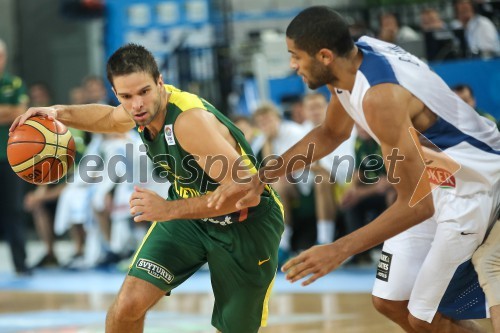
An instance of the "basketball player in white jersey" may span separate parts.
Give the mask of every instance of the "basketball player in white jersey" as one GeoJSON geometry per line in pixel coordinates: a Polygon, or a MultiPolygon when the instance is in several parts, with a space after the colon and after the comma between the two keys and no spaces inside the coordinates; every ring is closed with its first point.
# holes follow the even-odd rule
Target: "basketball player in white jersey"
{"type": "Polygon", "coordinates": [[[470,260],[474,252],[483,241],[489,227],[493,224],[500,199],[500,134],[493,123],[477,115],[475,111],[457,97],[427,65],[398,47],[369,37],[362,37],[355,45],[350,37],[347,24],[339,14],[327,7],[311,7],[298,14],[287,28],[287,43],[291,58],[291,66],[311,89],[315,89],[326,84],[332,94],[326,120],[281,156],[282,164],[270,164],[245,183],[238,181],[220,188],[212,196],[208,206],[217,207],[235,193],[246,191],[247,195],[237,203],[238,210],[248,205],[246,200],[257,196],[266,184],[292,170],[287,164],[295,155],[305,155],[309,144],[315,144],[312,162],[330,153],[350,135],[354,122],[363,127],[381,146],[388,174],[397,192],[397,200],[380,216],[364,227],[330,244],[312,247],[287,263],[283,268],[292,283],[312,274],[302,285],[307,285],[336,268],[349,257],[385,241],[373,293],[373,302],[377,309],[408,332],[481,332],[481,328],[472,321],[463,319],[484,318],[487,314],[485,299],[470,260]]]}

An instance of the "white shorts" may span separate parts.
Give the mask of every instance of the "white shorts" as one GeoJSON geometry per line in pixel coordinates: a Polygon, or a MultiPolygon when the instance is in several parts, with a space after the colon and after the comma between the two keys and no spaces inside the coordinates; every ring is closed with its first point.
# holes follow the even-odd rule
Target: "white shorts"
{"type": "MultiPolygon", "coordinates": [[[[498,204],[490,192],[483,192],[464,197],[458,197],[444,189],[438,188],[432,192],[435,209],[435,213],[433,217],[419,224],[388,240],[384,244],[372,295],[384,299],[398,301],[409,300],[408,309],[413,316],[430,323],[438,309],[452,278],[466,266],[475,274],[470,261],[473,253],[482,242],[489,225],[493,223],[493,207],[498,204]]],[[[469,304],[462,304],[460,309],[456,309],[455,313],[467,312],[469,304]]],[[[476,287],[483,296],[478,298],[484,300],[484,295],[476,282],[477,287],[468,286],[470,290],[476,287]]],[[[486,305],[484,305],[484,313],[486,316],[486,305]]]]}

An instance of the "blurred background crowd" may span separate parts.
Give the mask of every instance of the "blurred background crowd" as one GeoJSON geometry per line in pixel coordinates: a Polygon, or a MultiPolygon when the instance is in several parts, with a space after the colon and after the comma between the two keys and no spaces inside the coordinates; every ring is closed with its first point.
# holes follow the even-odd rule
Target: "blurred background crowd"
{"type": "MultiPolygon", "coordinates": [[[[133,132],[122,135],[96,135],[70,129],[77,143],[77,165],[71,175],[56,184],[36,186],[25,183],[12,172],[6,158],[9,123],[29,106],[47,106],[55,104],[103,103],[113,105],[117,102],[104,79],[104,68],[107,56],[124,43],[131,42],[142,44],[151,50],[159,63],[165,82],[204,97],[232,119],[244,133],[259,161],[272,154],[281,154],[324,120],[329,96],[328,90],[310,91],[289,67],[284,31],[290,19],[302,9],[311,5],[328,5],[343,13],[350,24],[353,39],[368,35],[396,44],[427,62],[452,88],[460,97],[485,117],[496,123],[500,117],[500,98],[497,93],[500,82],[500,1],[472,0],[439,1],[347,0],[314,1],[298,0],[248,1],[238,0],[51,0],[0,0],[0,208],[0,235],[11,249],[13,267],[18,275],[28,275],[40,268],[59,267],[72,270],[91,269],[126,269],[131,255],[147,231],[147,223],[134,224],[128,212],[128,200],[134,185],[148,186],[165,195],[169,184],[155,182],[150,176],[145,181],[138,174],[140,168],[146,168],[148,175],[153,173],[151,164],[139,165],[140,156],[145,156],[137,134],[133,132]],[[101,157],[95,160],[105,171],[110,165],[118,171],[113,175],[102,173],[103,181],[92,183],[79,176],[78,167],[89,155],[101,157]],[[42,250],[31,258],[26,253],[27,241],[40,241],[42,250]],[[70,254],[57,253],[55,244],[62,240],[71,243],[70,254]],[[126,154],[128,146],[135,154],[126,154]]],[[[370,222],[396,199],[387,178],[379,145],[357,126],[349,139],[329,156],[311,166],[310,170],[293,174],[294,181],[282,179],[274,185],[285,204],[286,226],[280,247],[280,264],[294,254],[315,244],[327,243],[370,222]]],[[[345,265],[358,266],[373,265],[377,249],[352,257],[345,265]]]]}

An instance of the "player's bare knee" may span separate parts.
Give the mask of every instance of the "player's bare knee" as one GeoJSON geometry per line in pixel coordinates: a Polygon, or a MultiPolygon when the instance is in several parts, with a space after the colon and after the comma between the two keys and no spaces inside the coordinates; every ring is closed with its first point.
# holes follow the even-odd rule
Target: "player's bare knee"
{"type": "Polygon", "coordinates": [[[479,247],[474,253],[472,257],[472,262],[474,266],[476,269],[483,264],[484,260],[483,261],[484,255],[484,251],[482,247],[479,247]]]}
{"type": "Polygon", "coordinates": [[[396,314],[400,312],[402,312],[400,303],[384,299],[374,296],[372,296],[372,302],[376,310],[382,314],[391,317],[396,314]]]}
{"type": "Polygon", "coordinates": [[[416,332],[427,333],[433,332],[433,325],[423,320],[417,318],[410,314],[408,316],[408,321],[410,325],[416,332]]]}
{"type": "Polygon", "coordinates": [[[123,321],[134,321],[138,320],[144,316],[148,308],[142,304],[139,300],[131,295],[124,295],[120,294],[117,298],[114,303],[109,310],[109,313],[116,319],[123,321]]]}

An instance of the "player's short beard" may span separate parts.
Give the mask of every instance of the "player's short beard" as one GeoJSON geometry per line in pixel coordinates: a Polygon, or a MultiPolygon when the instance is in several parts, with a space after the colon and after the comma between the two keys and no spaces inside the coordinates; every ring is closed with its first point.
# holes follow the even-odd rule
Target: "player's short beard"
{"type": "Polygon", "coordinates": [[[159,99],[155,100],[153,107],[153,112],[150,117],[150,118],[146,120],[147,121],[141,123],[137,123],[137,125],[142,126],[147,126],[159,115],[161,106],[161,90],[158,94],[158,98],[159,99]]]}
{"type": "Polygon", "coordinates": [[[309,88],[314,90],[324,85],[334,82],[336,78],[331,72],[327,66],[325,66],[320,62],[315,59],[312,64],[310,72],[308,76],[308,82],[307,84],[309,88]]]}

